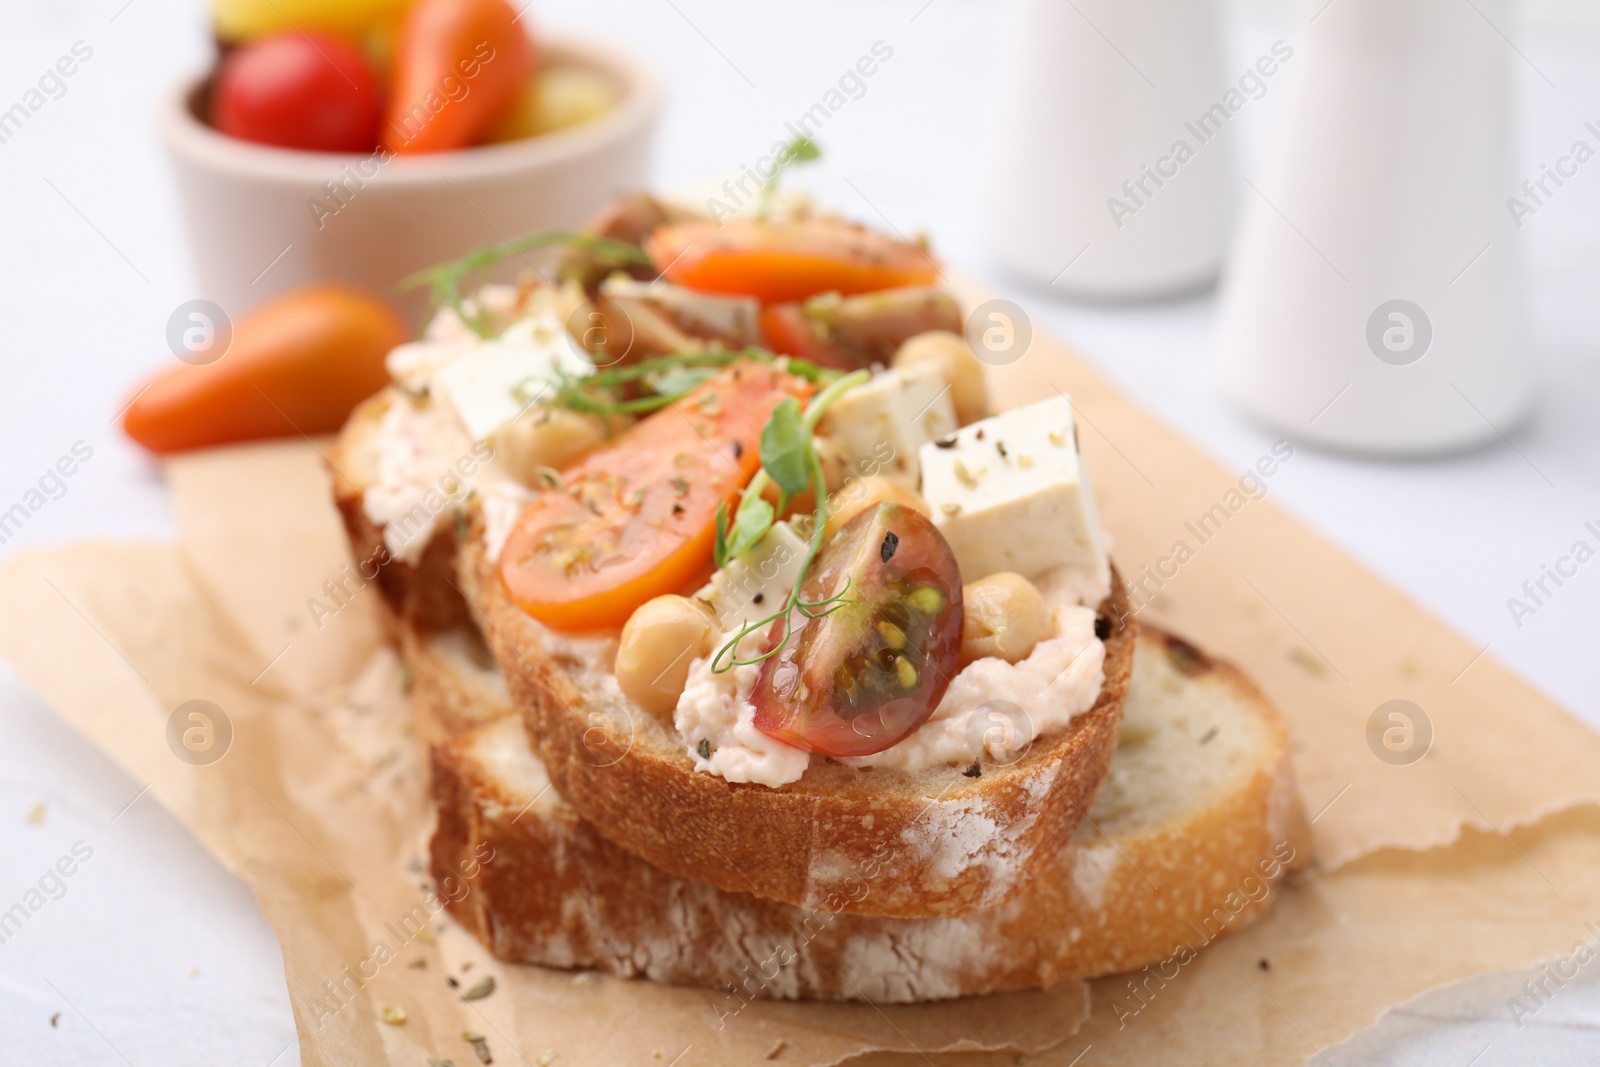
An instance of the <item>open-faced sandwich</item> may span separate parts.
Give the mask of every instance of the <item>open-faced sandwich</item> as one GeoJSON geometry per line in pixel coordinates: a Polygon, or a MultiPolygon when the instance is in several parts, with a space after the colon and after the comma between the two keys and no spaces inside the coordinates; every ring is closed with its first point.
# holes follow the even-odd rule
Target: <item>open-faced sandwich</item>
{"type": "Polygon", "coordinates": [[[982,365],[963,340],[961,311],[925,249],[799,206],[719,223],[645,196],[624,198],[582,236],[551,235],[468,257],[431,274],[439,306],[423,339],[390,354],[392,385],[355,412],[332,455],[336,496],[358,557],[377,569],[435,756],[436,864],[487,841],[498,858],[456,912],[499,956],[701,984],[737,983],[759,947],[818,914],[839,920],[789,954],[802,963],[765,995],[914,999],[1023,988],[1150,961],[1214,885],[1248,874],[1264,885],[1307,857],[1280,723],[1245,680],[1170,637],[1140,639],[1107,552],[1068,397],[1057,394],[1006,412],[990,413],[982,365]],[[542,243],[565,245],[561,259],[523,283],[461,292],[470,271],[542,243]],[[1147,696],[1133,742],[1123,719],[1138,644],[1147,696]],[[1163,869],[1146,891],[1110,868],[1139,855],[1163,869]],[[1102,797],[1120,739],[1127,773],[1102,797]]]}

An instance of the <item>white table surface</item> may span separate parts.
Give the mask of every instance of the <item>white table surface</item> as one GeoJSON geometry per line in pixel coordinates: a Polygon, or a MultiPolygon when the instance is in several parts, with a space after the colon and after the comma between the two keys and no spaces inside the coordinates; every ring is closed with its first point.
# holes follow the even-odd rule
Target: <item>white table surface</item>
{"type": "MultiPolygon", "coordinates": [[[[1227,406],[1214,374],[1213,297],[1117,309],[1074,307],[995,273],[980,225],[986,117],[1003,54],[997,6],[966,0],[816,0],[803,4],[722,0],[537,0],[532,13],[548,26],[607,36],[654,57],[671,93],[653,177],[667,187],[751,162],[877,39],[892,45],[895,56],[820,134],[827,158],[797,181],[850,214],[932,234],[944,258],[1011,292],[1043,327],[1072,342],[1127,390],[1228,466],[1244,470],[1273,440],[1227,406]]],[[[0,550],[92,537],[165,538],[172,534],[164,491],[150,463],[121,440],[109,422],[133,380],[164,359],[163,327],[171,309],[195,294],[170,173],[152,131],[155,102],[179,77],[204,65],[210,52],[202,6],[192,0],[13,0],[0,10],[0,108],[7,107],[77,40],[95,52],[55,99],[0,149],[0,313],[9,325],[0,349],[9,388],[0,391],[0,510],[11,504],[79,440],[95,451],[67,488],[0,550]]],[[[226,874],[158,805],[135,797],[139,787],[0,666],[0,907],[9,905],[78,839],[95,849],[67,890],[0,949],[0,1064],[294,1064],[298,1058],[277,945],[246,888],[226,874]]],[[[1303,450],[1270,487],[1279,502],[1591,724],[1600,726],[1600,680],[1591,646],[1600,626],[1600,568],[1586,568],[1519,630],[1504,603],[1600,516],[1600,300],[1600,171],[1587,167],[1526,229],[1538,331],[1527,346],[1543,380],[1537,416],[1504,444],[1451,460],[1422,463],[1359,462],[1303,450]]],[[[1564,991],[1560,1007],[1520,1031],[1509,1025],[1504,990],[1492,979],[1406,1009],[1329,1061],[1456,1064],[1594,1062],[1600,1026],[1597,983],[1564,991]]],[[[1535,173],[1600,113],[1600,20],[1580,3],[1545,0],[1510,27],[1523,129],[1517,173],[1535,173]]],[[[1263,0],[1232,9],[1232,47],[1242,67],[1279,35],[1296,41],[1289,5],[1263,0]]],[[[1248,168],[1270,135],[1276,91],[1228,130],[1248,168]]]]}

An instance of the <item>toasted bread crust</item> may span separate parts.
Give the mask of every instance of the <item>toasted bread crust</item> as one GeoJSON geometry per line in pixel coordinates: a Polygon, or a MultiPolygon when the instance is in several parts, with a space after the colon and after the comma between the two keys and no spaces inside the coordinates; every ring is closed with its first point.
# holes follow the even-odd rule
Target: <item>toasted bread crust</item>
{"type": "Polygon", "coordinates": [[[468,608],[454,583],[457,536],[455,529],[443,525],[432,535],[415,564],[392,558],[385,544],[383,529],[368,518],[364,505],[364,493],[370,481],[362,453],[388,405],[397,399],[394,389],[386,389],[360,404],[326,454],[335,504],[343,522],[354,559],[361,563],[363,575],[376,568],[376,581],[392,620],[398,620],[425,632],[446,630],[468,621],[468,608]]]}
{"type": "Polygon", "coordinates": [[[998,906],[1018,892],[1068,840],[1098,791],[1115,749],[1137,629],[1119,578],[1102,613],[1110,622],[1101,692],[1094,706],[1063,729],[1038,739],[1023,758],[1007,766],[986,766],[980,778],[965,777],[961,768],[941,768],[915,776],[883,769],[866,771],[816,759],[801,780],[776,789],[698,773],[676,739],[640,713],[609,704],[597,718],[595,703],[543,649],[538,628],[506,595],[494,570],[471,538],[462,555],[458,576],[554,785],[599,832],[665,871],[724,889],[832,912],[908,917],[964,914],[998,906]]]}
{"type": "MultiPolygon", "coordinates": [[[[512,718],[433,748],[431,760],[439,818],[431,855],[435,876],[457,875],[474,858],[484,860],[451,911],[500,959],[562,967],[594,967],[619,975],[720,989],[729,994],[720,1012],[736,1012],[743,1000],[764,997],[902,1002],[1038,988],[1174,960],[1179,966],[1209,941],[1247,926],[1271,908],[1275,880],[1309,862],[1310,835],[1294,787],[1287,732],[1277,713],[1248,679],[1230,665],[1206,659],[1191,671],[1182,657],[1167,654],[1169,635],[1147,630],[1139,639],[1140,681],[1132,700],[1166,685],[1225,705],[1261,735],[1249,764],[1231,781],[1154,826],[1100,832],[1088,825],[1045,863],[1042,875],[1001,908],[959,918],[892,919],[799,908],[711,887],[666,873],[613,844],[564,803],[547,803],[529,813],[523,790],[510,788],[473,753],[488,731],[517,728],[512,718]]],[[[502,744],[526,748],[526,738],[512,733],[502,744]]]]}

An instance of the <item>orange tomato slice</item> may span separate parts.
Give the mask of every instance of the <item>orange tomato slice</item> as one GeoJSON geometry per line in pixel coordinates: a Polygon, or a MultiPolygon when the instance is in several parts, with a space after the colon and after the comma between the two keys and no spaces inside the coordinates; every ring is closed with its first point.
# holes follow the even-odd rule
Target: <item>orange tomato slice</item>
{"type": "Polygon", "coordinates": [[[812,390],[807,382],[765,364],[742,360],[719,373],[679,400],[637,423],[613,442],[563,472],[561,488],[547,490],[523,510],[502,551],[498,571],[507,593],[523,610],[553,628],[570,631],[621,627],[641,604],[661,594],[680,592],[704,572],[712,555],[718,506],[733,499],[759,468],[759,435],[772,411],[786,395],[804,400],[812,390]]]}
{"type": "Polygon", "coordinates": [[[651,235],[647,247],[651,259],[671,282],[699,291],[754,296],[766,303],[796,301],[830,291],[845,295],[933,283],[939,275],[936,263],[923,250],[864,227],[835,220],[818,219],[786,224],[759,222],[694,222],[661,227],[651,235]]]}

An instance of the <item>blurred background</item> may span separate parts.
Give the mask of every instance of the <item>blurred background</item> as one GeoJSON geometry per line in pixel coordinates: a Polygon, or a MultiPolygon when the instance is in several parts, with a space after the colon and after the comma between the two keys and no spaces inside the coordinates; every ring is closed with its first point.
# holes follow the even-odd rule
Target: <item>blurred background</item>
{"type": "MultiPolygon", "coordinates": [[[[1217,289],[1204,284],[1170,299],[1105,303],[1072,298],[1071,284],[1021,277],[996,245],[995,217],[1029,205],[997,205],[1008,159],[999,115],[1005,77],[1017,67],[1018,5],[967,0],[812,0],[804,5],[701,0],[535,0],[526,13],[545,32],[612,43],[648,59],[666,92],[647,180],[660,190],[722,177],[755,160],[879,41],[893,54],[815,134],[824,158],[785,179],[840,213],[903,235],[926,233],[946,264],[995,288],[1229,469],[1244,470],[1282,435],[1241,410],[1223,388],[1217,289]]],[[[173,308],[206,292],[192,265],[173,168],[155,132],[155,114],[180,81],[200,75],[215,58],[208,7],[197,0],[13,0],[0,11],[0,110],[15,102],[78,41],[93,50],[64,88],[0,144],[0,266],[7,387],[0,390],[0,510],[18,500],[78,442],[93,451],[63,492],[0,544],[0,557],[29,545],[84,538],[168,538],[172,530],[156,465],[124,439],[113,420],[143,376],[170,359],[164,337],[173,308]]],[[[1587,644],[1600,622],[1600,567],[1583,568],[1531,616],[1516,618],[1507,603],[1600,521],[1600,166],[1582,168],[1514,232],[1526,274],[1529,315],[1513,359],[1530,370],[1536,398],[1526,419],[1493,427],[1485,445],[1444,458],[1386,461],[1303,447],[1270,487],[1274,499],[1591,724],[1600,727],[1600,685],[1587,644]]],[[[297,1063],[276,947],[246,890],[223,874],[158,808],[133,804],[69,899],[0,950],[0,1033],[31,1035],[0,1046],[0,1062],[170,1062],[179,1048],[194,1062],[297,1063]],[[76,1018],[36,976],[52,975],[84,1013],[76,1018]]],[[[1512,133],[1504,198],[1520,195],[1516,187],[1600,126],[1600,7],[1584,0],[1525,0],[1514,11],[1461,0],[1509,69],[1512,133]]],[[[137,788],[0,667],[0,900],[73,837],[72,821],[117,815],[137,788]]],[[[1222,71],[1230,81],[1283,40],[1304,54],[1308,37],[1336,27],[1346,0],[1234,0],[1222,6],[1222,71]]],[[[1241,110],[1218,136],[1239,168],[1228,197],[1242,218],[1262,209],[1263,170],[1301,66],[1288,61],[1262,97],[1241,110]]],[[[1133,74],[1108,53],[1102,96],[1086,102],[1113,116],[1133,74]]],[[[1481,1044],[1458,1029],[1415,1038],[1437,1050],[1481,1044]]]]}

